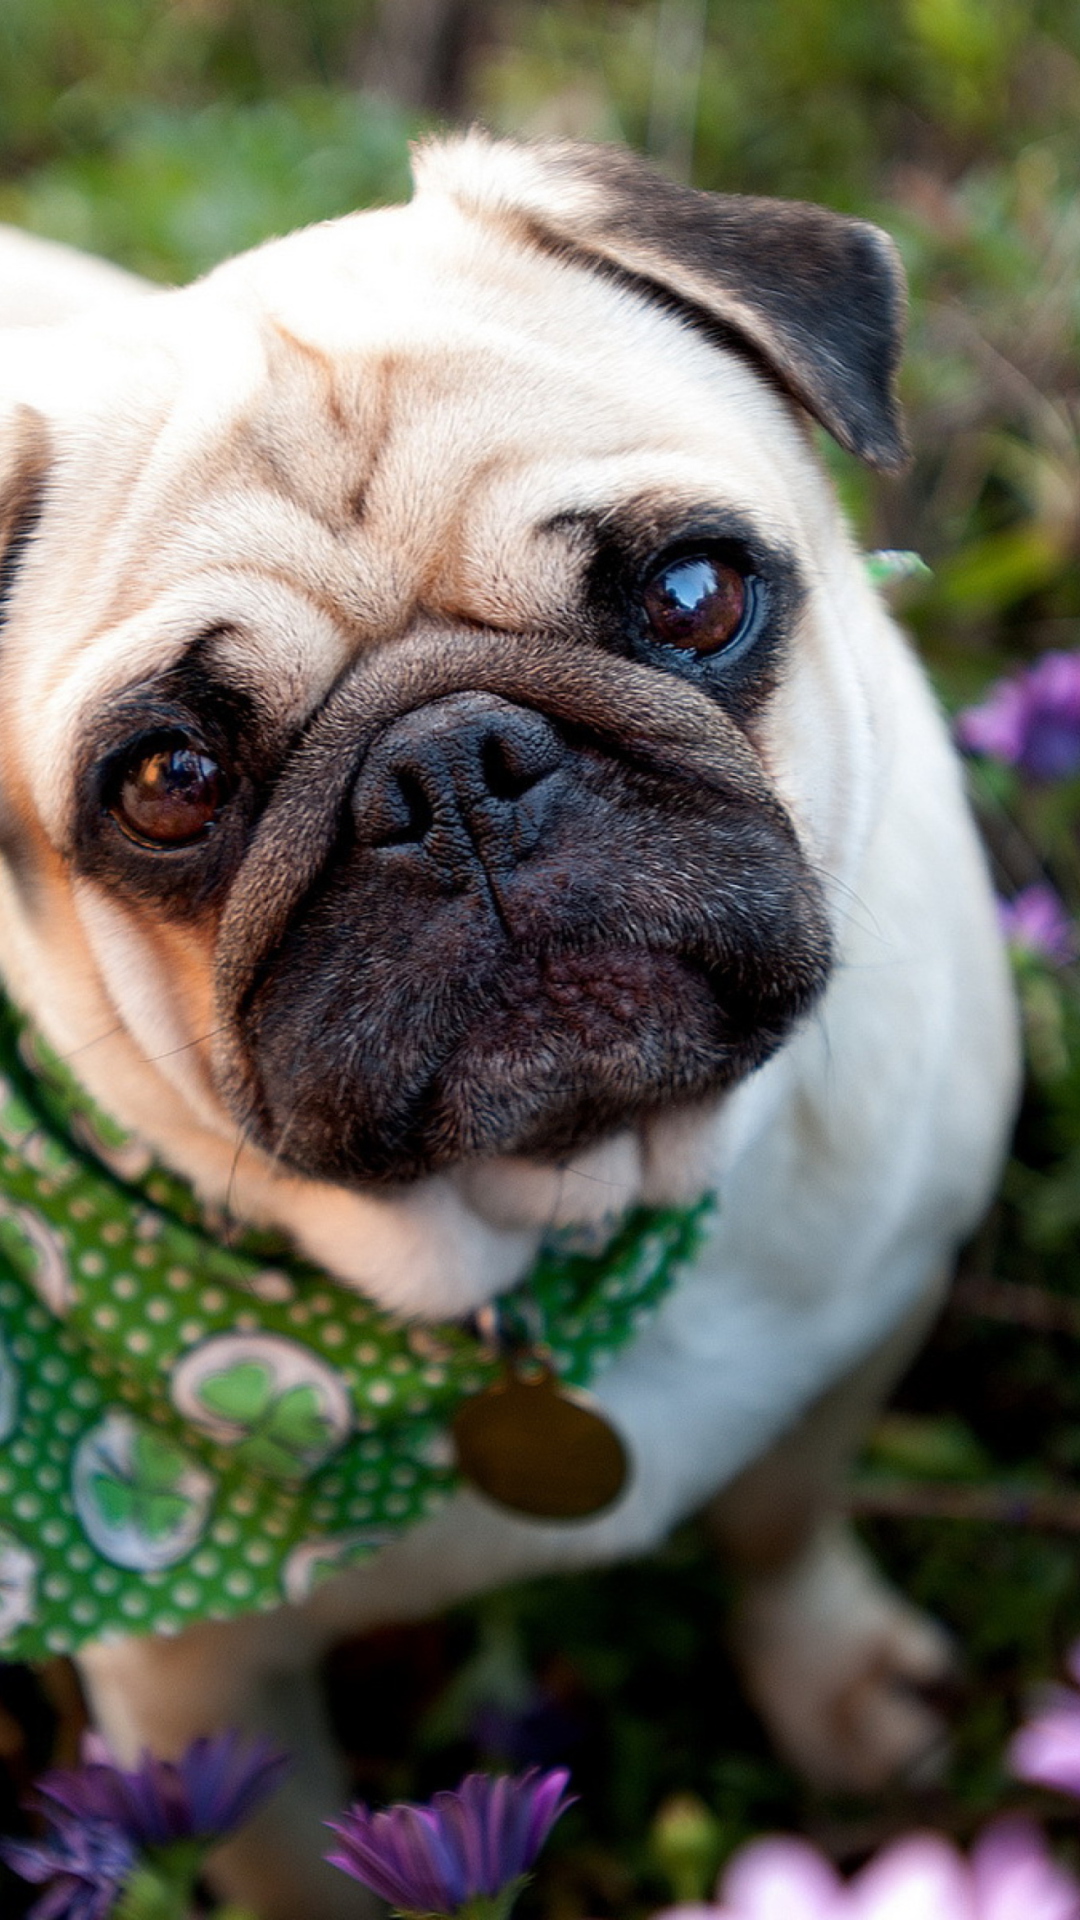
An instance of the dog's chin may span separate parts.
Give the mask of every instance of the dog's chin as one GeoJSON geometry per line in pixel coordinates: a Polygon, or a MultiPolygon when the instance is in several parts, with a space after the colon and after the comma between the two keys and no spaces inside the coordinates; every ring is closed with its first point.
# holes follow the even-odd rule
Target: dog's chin
{"type": "MultiPolygon", "coordinates": [[[[257,1070],[263,1094],[263,1137],[278,1159],[302,1174],[344,1186],[401,1185],[444,1171],[507,1156],[544,1164],[565,1163],[656,1115],[719,1094],[759,1065],[784,1039],[805,996],[782,997],[782,1005],[750,1004],[708,969],[678,955],[634,947],[520,958],[501,971],[497,983],[451,1021],[453,1039],[433,1065],[408,1075],[409,1035],[402,1035],[401,1068],[396,1074],[381,1059],[382,1098],[374,1098],[363,1035],[352,1048],[355,1100],[343,1090],[340,1053],[320,1069],[318,1042],[294,1028],[267,1034],[257,1070]]],[[[426,1028],[431,1009],[413,1008],[417,1027],[426,1028]]]]}
{"type": "Polygon", "coordinates": [[[574,1154],[664,1105],[699,1097],[732,1073],[733,1036],[706,975],[673,955],[626,949],[519,962],[504,978],[501,1004],[470,1025],[439,1078],[432,1116],[432,1143],[452,1161],[494,1151],[550,1160],[574,1154]]]}

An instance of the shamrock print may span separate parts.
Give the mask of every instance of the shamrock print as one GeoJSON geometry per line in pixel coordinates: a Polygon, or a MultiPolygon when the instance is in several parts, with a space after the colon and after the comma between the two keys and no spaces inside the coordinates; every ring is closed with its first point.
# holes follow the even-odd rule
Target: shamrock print
{"type": "Polygon", "coordinates": [[[284,1588],[287,1601],[299,1605],[324,1581],[369,1559],[393,1538],[392,1531],[385,1526],[372,1526],[354,1529],[342,1535],[317,1537],[302,1542],[291,1551],[284,1572],[284,1588]]]}
{"type": "Polygon", "coordinates": [[[185,1452],[155,1430],[116,1409],[80,1440],[73,1464],[73,1494],[80,1521],[93,1544],[113,1564],[146,1571],[170,1565],[188,1553],[204,1527],[214,1482],[185,1452]]]}
{"type": "Polygon", "coordinates": [[[289,1481],[305,1478],[327,1458],[347,1436],[353,1420],[346,1387],[338,1374],[307,1348],[276,1335],[225,1335],[212,1338],[185,1356],[173,1377],[173,1399],[181,1412],[220,1440],[236,1448],[236,1458],[249,1469],[271,1479],[289,1481]]]}
{"type": "Polygon", "coordinates": [[[236,1446],[237,1459],[253,1470],[274,1477],[290,1478],[305,1470],[309,1458],[323,1454],[330,1424],[321,1412],[318,1393],[312,1385],[296,1385],[277,1394],[269,1367],[259,1361],[241,1363],[202,1381],[198,1397],[208,1410],[245,1427],[248,1436],[236,1446]]]}
{"type": "Polygon", "coordinates": [[[100,1509],[108,1524],[116,1527],[134,1525],[154,1540],[164,1537],[185,1514],[187,1502],[176,1490],[184,1466],[184,1455],[155,1436],[143,1431],[136,1435],[132,1445],[130,1473],[120,1468],[116,1474],[98,1473],[92,1476],[91,1484],[100,1509]]]}

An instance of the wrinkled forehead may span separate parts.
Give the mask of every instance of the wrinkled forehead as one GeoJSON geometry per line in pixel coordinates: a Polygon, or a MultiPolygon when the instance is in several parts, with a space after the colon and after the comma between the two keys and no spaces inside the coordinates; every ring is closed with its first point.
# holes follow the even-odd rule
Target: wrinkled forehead
{"type": "Polygon", "coordinates": [[[221,268],[196,289],[132,304],[128,338],[91,348],[66,436],[60,383],[56,514],[69,564],[34,566],[33,621],[13,623],[9,659],[36,714],[47,713],[58,761],[94,702],[169,665],[200,631],[232,631],[238,665],[276,678],[279,699],[302,710],[360,648],[398,636],[416,616],[532,628],[564,611],[582,567],[575,517],[617,514],[626,503],[657,502],[665,527],[709,503],[729,506],[787,549],[807,549],[821,502],[802,434],[789,409],[747,365],[613,279],[525,244],[499,240],[446,202],[417,200],[407,208],[349,218],[272,244],[221,268]]]}
{"type": "Polygon", "coordinates": [[[578,258],[566,257],[470,218],[447,198],[422,195],[407,207],[357,216],[274,243],[219,270],[206,287],[259,316],[270,378],[250,426],[280,433],[296,453],[309,407],[349,443],[359,485],[341,504],[372,510],[380,492],[398,505],[404,480],[433,516],[431,530],[462,507],[466,488],[481,499],[492,476],[538,469],[537,494],[551,487],[542,511],[597,501],[606,489],[637,488],[642,475],[684,464],[692,486],[701,484],[693,469],[704,462],[711,487],[775,513],[779,464],[798,456],[803,441],[789,409],[740,358],[712,346],[684,320],[663,311],[640,291],[578,258]],[[291,366],[281,344],[294,348],[291,366]]]}

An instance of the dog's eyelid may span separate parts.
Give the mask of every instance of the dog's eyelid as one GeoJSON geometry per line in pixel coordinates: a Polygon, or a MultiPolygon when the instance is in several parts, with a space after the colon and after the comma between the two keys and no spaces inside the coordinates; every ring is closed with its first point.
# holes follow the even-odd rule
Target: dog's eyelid
{"type": "Polygon", "coordinates": [[[567,535],[585,552],[586,567],[593,569],[606,559],[615,561],[626,575],[643,581],[666,561],[700,550],[715,550],[745,571],[766,580],[790,580],[794,586],[801,585],[799,565],[782,535],[761,529],[745,515],[719,503],[680,501],[661,503],[646,496],[594,508],[570,508],[551,516],[537,528],[538,533],[567,535]]]}

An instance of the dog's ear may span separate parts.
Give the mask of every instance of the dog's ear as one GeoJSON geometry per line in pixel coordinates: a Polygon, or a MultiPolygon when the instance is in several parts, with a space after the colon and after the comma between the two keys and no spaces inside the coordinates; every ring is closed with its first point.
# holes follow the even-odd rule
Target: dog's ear
{"type": "Polygon", "coordinates": [[[0,422],[0,630],[4,624],[21,560],[37,526],[44,504],[46,480],[51,458],[50,436],[44,418],[33,408],[20,405],[6,422],[0,422]]]}
{"type": "Polygon", "coordinates": [[[906,300],[903,272],[892,240],[874,226],[806,203],[705,193],[672,184],[623,150],[558,142],[527,147],[474,133],[421,146],[414,163],[418,188],[442,190],[479,217],[512,224],[540,244],[577,253],[632,280],[730,342],[743,345],[844,447],[878,468],[897,469],[908,455],[894,384],[902,345],[906,300]]]}

